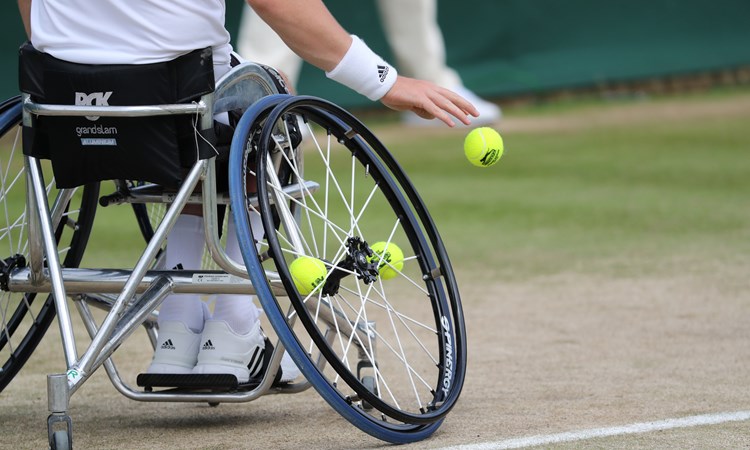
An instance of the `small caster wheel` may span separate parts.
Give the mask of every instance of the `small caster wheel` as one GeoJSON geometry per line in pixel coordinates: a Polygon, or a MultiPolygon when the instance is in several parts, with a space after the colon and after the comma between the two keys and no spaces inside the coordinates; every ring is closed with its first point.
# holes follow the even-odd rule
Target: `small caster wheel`
{"type": "Polygon", "coordinates": [[[208,405],[211,407],[218,407],[220,404],[220,402],[208,402],[208,405]]]}
{"type": "Polygon", "coordinates": [[[50,446],[52,450],[71,450],[72,448],[69,436],[67,430],[58,430],[53,433],[52,438],[52,442],[50,442],[50,446]]]}

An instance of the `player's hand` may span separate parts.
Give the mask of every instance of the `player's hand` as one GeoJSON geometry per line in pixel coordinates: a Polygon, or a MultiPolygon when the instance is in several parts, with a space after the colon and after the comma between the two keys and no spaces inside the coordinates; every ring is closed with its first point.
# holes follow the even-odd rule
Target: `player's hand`
{"type": "Polygon", "coordinates": [[[451,127],[455,126],[454,117],[467,126],[471,124],[469,115],[478,118],[479,114],[474,105],[459,95],[447,89],[438,86],[433,83],[422,80],[399,76],[396,82],[386,95],[380,100],[385,106],[398,111],[412,111],[422,118],[429,119],[437,118],[451,127]]]}

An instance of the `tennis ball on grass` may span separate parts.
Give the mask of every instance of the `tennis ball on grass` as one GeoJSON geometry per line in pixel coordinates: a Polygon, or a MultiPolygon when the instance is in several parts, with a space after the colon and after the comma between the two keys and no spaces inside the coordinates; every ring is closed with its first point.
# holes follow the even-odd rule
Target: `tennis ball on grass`
{"type": "Polygon", "coordinates": [[[370,261],[378,263],[378,270],[381,278],[386,280],[396,277],[403,268],[404,262],[404,256],[402,251],[395,243],[388,243],[381,241],[373,244],[370,247],[374,254],[370,257],[370,261]]]}
{"type": "Polygon", "coordinates": [[[296,259],[288,266],[295,286],[300,294],[307,295],[319,288],[323,283],[327,274],[327,269],[323,261],[316,258],[303,256],[296,259]]]}
{"type": "Polygon", "coordinates": [[[480,127],[469,132],[464,141],[464,151],[467,158],[473,165],[480,167],[488,167],[493,165],[502,157],[504,150],[503,140],[499,133],[493,129],[488,127],[480,127]]]}

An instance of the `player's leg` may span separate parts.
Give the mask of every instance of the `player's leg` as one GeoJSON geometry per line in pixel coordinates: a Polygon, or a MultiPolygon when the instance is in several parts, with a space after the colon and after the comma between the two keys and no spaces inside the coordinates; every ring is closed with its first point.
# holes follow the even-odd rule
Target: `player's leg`
{"type": "MultiPolygon", "coordinates": [[[[253,296],[242,294],[217,294],[213,314],[205,323],[196,366],[191,373],[198,374],[233,374],[240,383],[245,383],[262,374],[265,342],[260,325],[260,310],[254,302],[253,296]]],[[[227,224],[226,249],[227,256],[236,262],[243,262],[239,248],[234,220],[230,217],[227,224]]],[[[257,234],[263,231],[258,215],[251,218],[251,225],[257,234]]]]}
{"type": "MultiPolygon", "coordinates": [[[[150,373],[232,374],[241,383],[247,382],[250,378],[260,374],[265,342],[260,326],[260,311],[251,295],[218,293],[215,297],[214,311],[209,315],[205,305],[197,295],[173,295],[167,298],[162,305],[159,316],[159,323],[169,323],[170,332],[186,344],[180,349],[173,349],[174,339],[170,340],[170,335],[159,336],[154,362],[159,362],[160,356],[174,350],[175,355],[187,350],[187,356],[176,356],[171,359],[181,363],[172,371],[170,366],[151,366],[150,373]]],[[[166,269],[179,265],[184,269],[209,269],[213,263],[209,258],[203,258],[205,238],[203,220],[201,216],[203,205],[191,205],[184,211],[191,215],[183,214],[168,237],[166,251],[166,269]],[[202,262],[209,265],[201,268],[202,262]]],[[[227,74],[227,78],[219,81],[217,85],[217,101],[232,105],[236,108],[252,104],[264,96],[284,90],[284,86],[272,70],[255,65],[244,64],[227,74]]],[[[241,263],[242,259],[237,242],[237,234],[233,220],[229,217],[226,228],[226,254],[230,259],[241,263]]],[[[230,130],[229,134],[221,133],[217,147],[222,148],[229,143],[233,121],[229,120],[228,111],[216,111],[217,126],[222,130],[230,130]]],[[[226,162],[216,161],[215,186],[204,186],[204,189],[215,189],[219,192],[226,192],[228,188],[226,180],[226,162]]],[[[252,219],[253,228],[263,229],[258,216],[252,219]]]]}
{"type": "MultiPolygon", "coordinates": [[[[191,373],[196,363],[205,320],[209,316],[207,307],[198,294],[171,294],[162,303],[158,317],[159,337],[152,362],[147,371],[148,373],[177,374],[191,373]]],[[[187,270],[200,268],[204,247],[204,233],[203,218],[197,215],[181,214],[168,236],[165,252],[165,269],[181,268],[187,270]]]]}

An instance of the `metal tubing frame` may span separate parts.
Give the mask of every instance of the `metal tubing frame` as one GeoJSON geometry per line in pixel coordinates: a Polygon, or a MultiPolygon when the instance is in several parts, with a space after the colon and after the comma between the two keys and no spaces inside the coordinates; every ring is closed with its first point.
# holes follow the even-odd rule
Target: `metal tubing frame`
{"type": "MultiPolygon", "coordinates": [[[[231,294],[255,294],[254,288],[249,280],[214,270],[149,270],[137,284],[135,293],[139,294],[144,292],[157,277],[164,275],[168,275],[174,283],[173,293],[208,294],[222,293],[231,294]]],[[[121,269],[63,268],[62,271],[65,287],[68,294],[85,294],[94,292],[98,293],[115,294],[121,292],[127,281],[133,271],[121,269]]],[[[32,284],[28,278],[30,269],[23,268],[13,272],[10,278],[12,285],[12,291],[20,292],[43,293],[50,291],[49,279],[37,285],[32,284]]],[[[274,292],[281,294],[285,292],[277,274],[273,273],[269,280],[275,287],[274,292]]]]}
{"type": "Polygon", "coordinates": [[[206,160],[199,160],[195,164],[186,178],[171,208],[167,210],[163,219],[155,231],[154,235],[136,264],[123,289],[90,345],[81,358],[69,369],[69,383],[72,393],[87,379],[96,367],[95,363],[100,360],[99,355],[106,346],[114,331],[118,321],[130,299],[134,296],[141,280],[145,275],[150,265],[183,208],[189,195],[193,190],[203,175],[206,168],[206,160]]]}
{"type": "MultiPolygon", "coordinates": [[[[203,207],[206,243],[209,253],[218,266],[230,274],[245,278],[249,278],[244,266],[230,259],[220,245],[218,233],[211,230],[218,230],[217,205],[217,197],[215,187],[215,163],[212,159],[204,183],[204,194],[202,199],[203,207]],[[210,189],[205,189],[206,185],[210,189]]],[[[299,199],[308,193],[312,194],[318,190],[319,185],[312,182],[306,182],[304,187],[287,186],[281,189],[285,194],[293,198],[299,199]]],[[[249,206],[257,207],[259,203],[256,195],[248,198],[249,206]]],[[[278,275],[274,272],[266,271],[267,278],[278,280],[278,275]]],[[[276,197],[283,200],[283,196],[276,197]]]]}
{"type": "MultiPolygon", "coordinates": [[[[50,214],[46,202],[46,193],[37,162],[31,157],[28,169],[30,189],[34,194],[30,205],[36,204],[41,206],[32,217],[40,217],[41,235],[49,237],[43,245],[54,248],[45,250],[54,256],[49,260],[50,268],[45,271],[41,282],[34,285],[29,280],[30,269],[24,268],[12,274],[13,289],[28,292],[47,292],[51,290],[56,298],[66,299],[68,294],[84,294],[88,292],[120,293],[114,302],[106,302],[98,298],[103,309],[109,309],[102,327],[98,328],[87,304],[80,296],[75,305],[93,342],[79,360],[74,352],[65,347],[68,383],[67,396],[72,395],[99,366],[103,365],[114,387],[125,396],[137,401],[202,402],[248,402],[270,393],[292,394],[311,388],[309,381],[304,381],[276,387],[272,385],[284,351],[283,344],[277,340],[268,369],[261,384],[251,391],[230,393],[146,392],[135,390],[123,382],[110,356],[136,328],[145,322],[166,296],[171,292],[210,293],[222,292],[233,293],[255,293],[249,280],[218,271],[172,271],[144,270],[152,260],[202,175],[213,172],[213,168],[208,165],[209,160],[197,163],[155,232],[154,236],[133,270],[107,269],[60,269],[50,214]],[[134,303],[129,305],[129,299],[136,294],[144,294],[134,303]],[[195,283],[196,277],[206,276],[210,281],[195,283]]],[[[75,344],[69,310],[65,301],[59,302],[55,299],[57,311],[63,311],[60,318],[63,343],[75,344]]],[[[268,272],[274,293],[282,295],[286,292],[276,272],[268,272]]],[[[213,236],[218,244],[216,217],[205,230],[208,243],[213,236]]],[[[203,192],[209,206],[215,198],[215,189],[207,188],[203,192]]],[[[73,193],[71,189],[56,205],[64,205],[73,193]]],[[[212,186],[210,174],[204,181],[205,187],[212,186]]],[[[218,254],[226,257],[224,249],[217,245],[218,254]]],[[[54,214],[59,223],[62,213],[54,214]]],[[[321,358],[317,364],[325,364],[325,360],[321,358]]]]}
{"type": "MultiPolygon", "coordinates": [[[[28,279],[31,285],[37,287],[44,284],[49,285],[49,278],[44,275],[44,255],[43,242],[40,240],[29,240],[29,270],[28,279]]],[[[66,206],[74,195],[76,189],[61,189],[50,210],[50,217],[53,230],[55,226],[60,226],[64,215],[66,206]]],[[[29,236],[41,236],[39,219],[36,214],[30,214],[29,219],[29,236]]],[[[36,210],[37,201],[33,193],[33,189],[28,184],[30,182],[27,176],[27,203],[31,210],[36,210]]],[[[33,292],[33,290],[22,291],[25,292],[33,292]]],[[[48,201],[45,196],[45,205],[48,201]]],[[[35,162],[38,168],[38,161],[35,162]]]]}
{"type": "Polygon", "coordinates": [[[27,181],[31,196],[32,202],[28,205],[29,209],[35,209],[35,212],[28,211],[38,222],[41,240],[47,260],[54,304],[56,308],[64,353],[67,367],[69,368],[78,360],[70,313],[66,301],[66,296],[52,223],[42,174],[37,159],[29,156],[24,156],[24,163],[26,167],[27,181]]]}
{"type": "MultiPolygon", "coordinates": [[[[44,261],[44,254],[43,241],[40,239],[28,239],[29,251],[29,266],[28,282],[33,286],[37,286],[42,283],[45,279],[43,275],[44,261]]],[[[28,168],[32,161],[27,161],[24,157],[24,163],[27,167],[26,174],[26,212],[29,236],[42,236],[40,220],[37,213],[38,205],[32,183],[28,168]]],[[[45,195],[45,205],[47,200],[45,195]]]]}
{"type": "Polygon", "coordinates": [[[157,308],[172,290],[172,280],[167,276],[159,276],[154,282],[147,292],[142,296],[130,307],[125,311],[119,319],[110,337],[106,342],[93,364],[94,367],[99,367],[119,346],[124,340],[128,337],[147,319],[151,312],[157,308]]]}
{"type": "MultiPolygon", "coordinates": [[[[153,321],[154,311],[170,292],[214,293],[219,292],[254,293],[245,268],[229,258],[219,243],[215,175],[215,161],[211,159],[197,161],[174,198],[161,196],[164,203],[172,203],[132,272],[121,270],[61,269],[53,225],[62,221],[65,207],[76,189],[61,189],[51,213],[38,159],[25,156],[27,175],[27,209],[30,236],[42,236],[41,240],[30,239],[30,269],[23,269],[13,274],[11,280],[12,289],[27,292],[52,292],[58,317],[67,367],[68,397],[76,391],[97,367],[104,365],[114,386],[129,398],[142,401],[181,401],[242,402],[252,400],[268,392],[293,393],[308,389],[311,385],[306,381],[272,389],[272,383],[284,352],[283,344],[277,340],[270,365],[260,385],[254,390],[242,393],[206,393],[138,392],[123,383],[110,356],[115,350],[138,326],[149,320],[153,321]],[[211,271],[151,271],[147,270],[185,205],[196,201],[194,190],[202,178],[204,188],[200,196],[204,211],[206,244],[213,259],[226,273],[211,271]],[[66,288],[75,293],[120,293],[114,302],[102,301],[100,306],[110,309],[99,329],[84,299],[89,296],[80,296],[76,304],[92,341],[80,360],[77,356],[70,313],[66,301],[66,288]],[[218,276],[221,282],[195,283],[195,276],[218,276]],[[242,278],[231,283],[225,283],[226,276],[242,278]],[[48,270],[43,270],[43,252],[47,257],[48,270]],[[136,292],[144,295],[131,304],[136,292]]],[[[27,93],[23,95],[23,124],[30,127],[32,115],[59,116],[83,116],[136,117],[181,114],[197,114],[201,116],[201,129],[208,129],[213,126],[214,93],[210,93],[192,104],[137,106],[90,106],[46,105],[33,103],[27,93]]],[[[298,250],[302,248],[302,242],[296,234],[294,214],[282,205],[279,209],[288,232],[298,250]]],[[[277,273],[266,271],[275,294],[285,294],[277,273]]],[[[272,183],[281,187],[274,169],[275,165],[270,157],[267,161],[272,183]]],[[[354,333],[368,335],[371,324],[356,324],[354,333]]],[[[317,190],[317,186],[305,186],[304,190],[299,187],[293,196],[304,196],[306,190],[317,190]]],[[[285,205],[285,196],[275,191],[273,201],[285,205]]],[[[294,191],[294,186],[284,186],[284,191],[294,191]]],[[[325,365],[325,359],[319,358],[318,365],[325,365]]],[[[332,312],[329,323],[335,323],[332,312]]]]}
{"type": "MultiPolygon", "coordinates": [[[[160,203],[169,204],[173,202],[176,192],[165,191],[161,186],[150,184],[148,185],[138,186],[129,188],[128,195],[112,199],[107,196],[101,197],[107,201],[106,205],[127,203],[134,204],[156,204],[160,203]]],[[[320,185],[307,179],[301,188],[294,185],[285,186],[282,190],[286,196],[295,199],[300,199],[308,193],[313,194],[319,189],[320,185]]],[[[220,205],[230,205],[230,200],[228,193],[222,193],[216,192],[216,203],[220,205]]],[[[202,193],[192,193],[188,200],[187,204],[203,204],[204,201],[202,193]]],[[[258,205],[257,195],[252,195],[247,198],[248,205],[255,207],[259,206],[258,205]]],[[[209,168],[204,185],[210,185],[209,176],[212,173],[209,168]]],[[[215,175],[211,175],[211,179],[215,179],[215,175]]]]}
{"type": "Polygon", "coordinates": [[[66,105],[40,104],[33,102],[25,93],[23,101],[23,106],[24,110],[33,115],[50,116],[91,116],[114,117],[139,117],[184,114],[199,114],[212,116],[208,113],[210,109],[207,102],[203,99],[201,101],[190,104],[172,104],[156,105],[134,106],[80,106],[66,105]]]}
{"type": "Polygon", "coordinates": [[[238,276],[247,279],[248,275],[247,271],[244,266],[230,259],[220,244],[218,231],[219,229],[215,174],[215,161],[212,159],[208,162],[209,166],[204,183],[203,197],[204,232],[206,239],[206,245],[212,259],[223,269],[229,274],[238,276]]]}
{"type": "MultiPolygon", "coordinates": [[[[146,392],[134,389],[125,383],[119,373],[110,355],[103,363],[108,376],[114,387],[124,396],[133,400],[145,402],[218,402],[235,403],[251,401],[267,394],[289,394],[301,392],[310,388],[311,384],[307,380],[300,382],[275,387],[271,386],[279,367],[283,348],[280,342],[276,342],[275,351],[263,380],[255,389],[244,392],[225,393],[219,394],[213,393],[159,392],[146,392]]],[[[79,297],[75,303],[89,335],[93,338],[98,332],[97,326],[87,302],[79,297]]]]}

